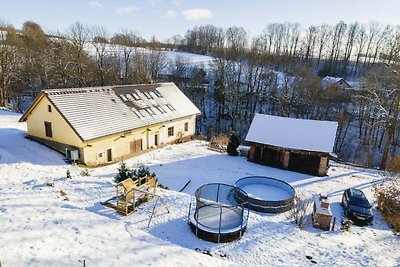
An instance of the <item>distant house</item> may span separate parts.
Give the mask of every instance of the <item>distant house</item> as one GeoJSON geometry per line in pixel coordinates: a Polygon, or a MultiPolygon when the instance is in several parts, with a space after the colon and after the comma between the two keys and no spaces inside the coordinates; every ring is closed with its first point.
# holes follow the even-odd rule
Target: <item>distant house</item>
{"type": "Polygon", "coordinates": [[[329,154],[333,151],[338,123],[336,122],[309,120],[288,118],[259,114],[255,114],[248,133],[246,139],[250,144],[249,160],[253,162],[309,174],[313,175],[322,176],[327,174],[329,159],[329,154]]]}
{"type": "Polygon", "coordinates": [[[342,90],[351,89],[353,89],[351,85],[344,79],[340,77],[337,77],[327,76],[323,78],[321,82],[322,84],[322,88],[325,89],[332,87],[342,90]]]}
{"type": "Polygon", "coordinates": [[[192,102],[172,83],[160,83],[158,84],[132,85],[63,89],[50,89],[41,91],[30,107],[20,119],[20,123],[26,121],[29,137],[68,155],[68,157],[77,158],[81,162],[88,165],[97,165],[121,160],[139,153],[143,150],[174,142],[193,138],[195,131],[195,125],[196,115],[201,113],[192,102]]]}

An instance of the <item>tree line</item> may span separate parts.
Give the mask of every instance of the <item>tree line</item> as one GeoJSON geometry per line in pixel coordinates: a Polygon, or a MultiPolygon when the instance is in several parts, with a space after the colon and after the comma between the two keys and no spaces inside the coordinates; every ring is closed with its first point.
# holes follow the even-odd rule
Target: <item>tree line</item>
{"type": "Polygon", "coordinates": [[[255,112],[288,117],[339,121],[335,151],[342,160],[369,166],[379,166],[385,169],[388,162],[398,154],[400,135],[398,122],[400,98],[398,90],[400,79],[398,72],[399,36],[398,27],[388,26],[372,23],[366,26],[356,23],[348,25],[341,21],[335,26],[310,26],[307,31],[301,31],[298,24],[284,23],[267,25],[264,32],[250,41],[247,33],[242,27],[219,28],[211,25],[201,26],[188,30],[184,38],[175,36],[166,43],[159,42],[154,38],[148,42],[133,32],[125,31],[111,35],[103,27],[90,27],[81,23],[72,24],[65,33],[47,34],[37,24],[28,20],[19,31],[10,25],[0,26],[0,106],[6,106],[10,100],[15,110],[22,111],[28,102],[42,89],[145,83],[152,81],[174,81],[203,113],[198,120],[197,131],[209,136],[236,131],[243,140],[255,112]],[[320,76],[335,75],[340,73],[357,77],[361,83],[359,90],[340,90],[334,86],[323,87],[320,76]],[[200,66],[183,57],[167,60],[165,50],[174,49],[210,55],[214,58],[209,66],[200,66]]]}
{"type": "MultiPolygon", "coordinates": [[[[381,62],[389,64],[395,63],[399,59],[400,45],[400,26],[386,25],[376,22],[371,22],[367,25],[356,22],[349,24],[341,21],[333,26],[325,24],[316,26],[312,25],[303,31],[298,23],[276,23],[268,24],[262,33],[251,40],[245,30],[239,27],[231,27],[225,30],[221,28],[211,25],[198,26],[188,30],[184,37],[179,39],[180,49],[197,53],[213,55],[225,47],[239,48],[244,47],[250,50],[256,50],[260,53],[271,55],[271,64],[281,68],[286,68],[289,59],[289,63],[294,59],[310,66],[322,76],[330,75],[335,76],[350,76],[364,74],[372,67],[381,62]]],[[[177,40],[177,36],[172,39],[177,40]]]]}

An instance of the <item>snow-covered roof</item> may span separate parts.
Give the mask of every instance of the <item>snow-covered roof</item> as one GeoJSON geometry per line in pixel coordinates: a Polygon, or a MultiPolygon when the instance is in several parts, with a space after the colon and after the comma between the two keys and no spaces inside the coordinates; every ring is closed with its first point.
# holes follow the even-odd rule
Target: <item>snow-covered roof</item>
{"type": "Polygon", "coordinates": [[[338,126],[338,122],[298,119],[281,117],[261,114],[255,114],[248,133],[246,137],[246,141],[264,144],[291,149],[321,152],[329,153],[333,151],[336,135],[336,131],[338,126]]]}
{"type": "Polygon", "coordinates": [[[326,88],[330,86],[331,85],[338,85],[344,88],[351,88],[351,86],[345,79],[340,77],[327,76],[323,78],[321,82],[323,88],[326,88]]]}
{"type": "MultiPolygon", "coordinates": [[[[200,112],[197,108],[180,90],[174,83],[159,83],[155,84],[129,85],[64,89],[53,89],[43,90],[42,92],[54,105],[82,140],[88,140],[116,133],[122,132],[188,116],[200,114],[200,112]]],[[[21,117],[21,121],[25,121],[31,108],[21,117]]]]}

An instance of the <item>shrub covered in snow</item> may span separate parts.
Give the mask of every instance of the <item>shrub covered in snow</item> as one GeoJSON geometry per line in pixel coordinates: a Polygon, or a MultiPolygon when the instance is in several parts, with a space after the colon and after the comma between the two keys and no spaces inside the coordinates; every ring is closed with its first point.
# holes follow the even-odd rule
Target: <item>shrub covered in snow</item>
{"type": "Polygon", "coordinates": [[[238,154],[237,148],[239,147],[240,143],[240,139],[238,135],[235,135],[237,134],[233,132],[230,137],[227,147],[227,151],[230,156],[237,156],[238,154]]]}
{"type": "Polygon", "coordinates": [[[375,195],[378,203],[378,207],[382,213],[385,219],[393,228],[395,232],[400,233],[400,177],[392,176],[384,182],[380,184],[375,185],[374,190],[375,195]]]}

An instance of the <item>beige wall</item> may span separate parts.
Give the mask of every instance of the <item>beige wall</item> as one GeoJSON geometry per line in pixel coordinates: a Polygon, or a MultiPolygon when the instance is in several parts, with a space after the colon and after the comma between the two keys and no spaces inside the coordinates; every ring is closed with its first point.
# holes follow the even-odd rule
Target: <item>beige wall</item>
{"type": "Polygon", "coordinates": [[[65,144],[78,147],[82,147],[83,143],[77,135],[72,129],[66,122],[60,114],[50,102],[46,97],[43,97],[32,111],[30,115],[28,115],[26,122],[29,135],[40,138],[46,140],[54,141],[65,144]],[[47,137],[45,133],[45,121],[51,122],[52,128],[53,137],[47,137]],[[51,112],[48,111],[48,105],[52,106],[51,107],[51,112]]]}
{"type": "Polygon", "coordinates": [[[179,130],[183,132],[183,137],[193,136],[195,132],[195,116],[194,116],[158,124],[138,129],[135,129],[130,132],[111,135],[106,137],[98,138],[94,140],[85,142],[87,144],[83,149],[84,163],[88,165],[97,165],[107,163],[107,150],[111,148],[112,154],[112,161],[118,161],[126,159],[132,156],[130,148],[130,143],[136,140],[142,139],[142,146],[143,150],[156,147],[155,142],[155,135],[158,135],[158,145],[176,142],[179,130]],[[168,137],[168,127],[174,127],[174,136],[168,137]],[[187,121],[188,125],[188,131],[184,132],[184,125],[187,121]]]}

